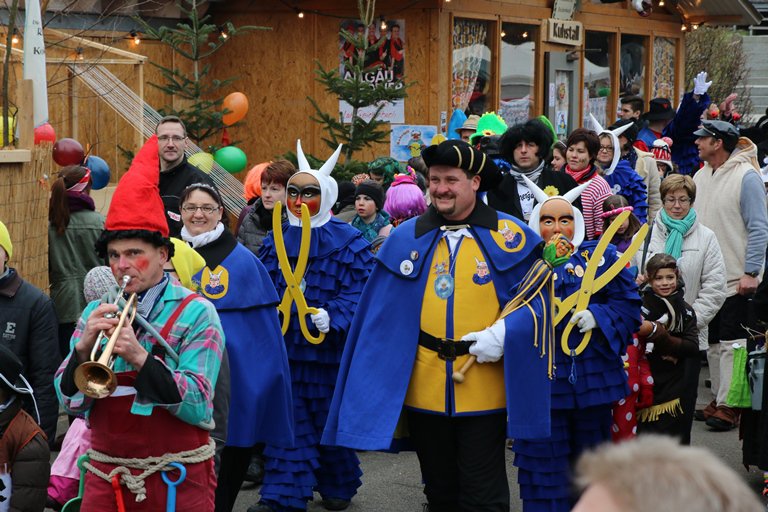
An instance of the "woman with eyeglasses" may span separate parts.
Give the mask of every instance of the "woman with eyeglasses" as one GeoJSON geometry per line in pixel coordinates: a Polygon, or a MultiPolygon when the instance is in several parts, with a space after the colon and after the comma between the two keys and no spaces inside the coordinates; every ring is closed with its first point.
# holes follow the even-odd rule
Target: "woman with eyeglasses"
{"type": "MultiPolygon", "coordinates": [[[[708,325],[725,301],[726,293],[725,262],[714,232],[696,220],[696,212],[693,206],[696,195],[696,186],[691,176],[676,174],[669,176],[662,181],[660,191],[663,208],[655,218],[649,242],[637,254],[635,260],[641,267],[655,254],[665,253],[675,257],[685,287],[684,300],[691,305],[696,314],[699,333],[699,350],[706,350],[708,346],[708,325]]],[[[682,442],[690,445],[690,434],[696,400],[701,357],[685,358],[686,370],[686,392],[681,403],[686,425],[682,442]]],[[[646,271],[642,267],[640,275],[646,271]]]]}
{"type": "Polygon", "coordinates": [[[225,337],[230,366],[230,396],[225,446],[222,452],[215,499],[217,512],[227,512],[232,509],[251,460],[252,447],[260,442],[285,447],[293,445],[293,421],[290,376],[287,355],[275,306],[279,300],[273,284],[265,268],[255,255],[238,241],[222,224],[223,206],[219,193],[210,185],[198,183],[186,188],[179,199],[183,225],[180,236],[205,259],[206,266],[191,278],[198,293],[211,301],[218,311],[225,337]]]}
{"type": "Polygon", "coordinates": [[[599,169],[595,162],[600,148],[600,140],[594,131],[583,128],[577,128],[569,136],[566,142],[566,163],[564,170],[580,185],[590,183],[581,194],[582,211],[584,219],[586,240],[596,239],[602,225],[603,201],[613,194],[610,187],[604,178],[600,176],[599,169]]]}

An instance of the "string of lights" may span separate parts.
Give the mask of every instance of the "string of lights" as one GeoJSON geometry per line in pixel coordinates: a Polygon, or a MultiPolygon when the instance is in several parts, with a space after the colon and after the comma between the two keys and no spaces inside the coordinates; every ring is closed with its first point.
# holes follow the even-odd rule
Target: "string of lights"
{"type": "MultiPolygon", "coordinates": [[[[319,16],[340,19],[349,19],[351,16],[344,16],[321,11],[314,9],[304,9],[295,5],[291,5],[287,0],[278,0],[287,8],[294,11],[299,18],[304,18],[306,14],[313,14],[319,16]]],[[[417,4],[422,2],[424,0],[414,0],[400,8],[392,11],[387,14],[381,14],[379,17],[382,29],[386,29],[386,19],[392,19],[392,16],[413,7],[417,4]]]]}

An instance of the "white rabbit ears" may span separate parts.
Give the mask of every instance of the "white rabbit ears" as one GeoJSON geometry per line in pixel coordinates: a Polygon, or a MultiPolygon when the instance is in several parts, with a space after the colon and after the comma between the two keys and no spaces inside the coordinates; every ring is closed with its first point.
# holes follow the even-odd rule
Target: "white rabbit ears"
{"type": "MultiPolygon", "coordinates": [[[[330,176],[337,162],[342,148],[342,144],[339,144],[339,146],[331,156],[321,167],[317,172],[326,176],[330,176]]],[[[299,138],[297,141],[297,151],[298,171],[309,171],[313,170],[310,165],[303,152],[299,138]]]]}
{"type": "Polygon", "coordinates": [[[543,203],[549,199],[556,197],[560,197],[572,204],[581,194],[585,188],[587,188],[589,181],[570,190],[561,196],[549,196],[534,183],[534,182],[524,175],[522,176],[526,184],[531,191],[538,203],[543,203]]]}
{"type": "Polygon", "coordinates": [[[591,112],[589,114],[590,123],[592,124],[592,129],[599,134],[606,133],[612,133],[617,137],[620,135],[632,126],[632,124],[628,123],[624,125],[613,130],[603,128],[591,112]]]}

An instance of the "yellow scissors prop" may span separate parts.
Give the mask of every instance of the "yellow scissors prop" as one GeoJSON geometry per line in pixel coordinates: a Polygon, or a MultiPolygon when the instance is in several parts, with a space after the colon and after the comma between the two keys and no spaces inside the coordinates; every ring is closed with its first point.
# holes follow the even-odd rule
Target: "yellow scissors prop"
{"type": "MultiPolygon", "coordinates": [[[[555,325],[562,321],[566,314],[573,309],[574,313],[587,309],[591,296],[604,287],[626,267],[644,242],[649,228],[647,224],[642,225],[630,245],[620,258],[615,262],[599,277],[595,278],[599,264],[603,257],[611,240],[623,223],[630,215],[630,211],[624,211],[617,216],[600,238],[599,242],[587,264],[579,291],[575,292],[561,301],[555,300],[556,308],[555,325]]],[[[584,351],[591,338],[591,330],[583,334],[583,339],[574,350],[570,348],[568,342],[569,335],[576,324],[568,322],[562,334],[561,341],[561,348],[566,355],[578,355],[584,351]]]]}
{"type": "Polygon", "coordinates": [[[286,334],[290,321],[292,303],[296,303],[300,328],[303,336],[309,343],[316,344],[323,342],[326,333],[321,333],[314,337],[308,329],[306,316],[319,313],[319,309],[308,306],[300,285],[307,267],[311,237],[310,213],[306,204],[301,204],[301,240],[298,257],[295,269],[292,272],[285,245],[281,222],[282,205],[279,201],[274,204],[273,221],[273,229],[276,252],[281,271],[285,279],[287,286],[278,309],[282,314],[282,333],[286,334]]]}

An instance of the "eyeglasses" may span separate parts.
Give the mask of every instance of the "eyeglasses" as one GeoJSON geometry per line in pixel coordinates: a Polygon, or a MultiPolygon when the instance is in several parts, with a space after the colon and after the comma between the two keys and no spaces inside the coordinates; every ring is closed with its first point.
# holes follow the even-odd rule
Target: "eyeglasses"
{"type": "Polygon", "coordinates": [[[602,146],[601,144],[599,151],[612,152],[613,150],[613,146],[602,146]]]}
{"type": "Polygon", "coordinates": [[[217,206],[208,205],[200,206],[186,205],[181,208],[185,213],[194,213],[199,210],[203,212],[204,214],[209,215],[213,214],[221,208],[217,206]]]}
{"type": "Polygon", "coordinates": [[[162,136],[158,136],[158,141],[162,143],[166,143],[169,141],[173,141],[174,143],[178,143],[186,139],[186,136],[181,136],[175,135],[171,136],[167,135],[160,135],[162,136]]]}
{"type": "Polygon", "coordinates": [[[690,197],[672,198],[674,197],[665,197],[663,201],[665,205],[673,205],[676,203],[681,204],[679,205],[684,206],[690,203],[691,201],[690,197]]]}

